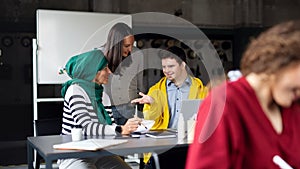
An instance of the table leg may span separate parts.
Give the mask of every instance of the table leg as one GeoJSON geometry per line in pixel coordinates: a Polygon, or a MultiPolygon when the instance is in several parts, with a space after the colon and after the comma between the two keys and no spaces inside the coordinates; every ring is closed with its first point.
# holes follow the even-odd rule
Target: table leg
{"type": "Polygon", "coordinates": [[[152,152],[152,155],[154,159],[156,169],[160,169],[159,158],[158,159],[158,154],[154,152],[152,152]]]}
{"type": "Polygon", "coordinates": [[[53,161],[51,160],[46,160],[48,159],[45,160],[46,164],[46,169],[52,169],[53,167],[53,161]]]}
{"type": "Polygon", "coordinates": [[[33,164],[33,160],[34,152],[33,154],[34,151],[31,145],[29,145],[31,144],[27,142],[27,157],[28,169],[34,169],[33,164]]]}

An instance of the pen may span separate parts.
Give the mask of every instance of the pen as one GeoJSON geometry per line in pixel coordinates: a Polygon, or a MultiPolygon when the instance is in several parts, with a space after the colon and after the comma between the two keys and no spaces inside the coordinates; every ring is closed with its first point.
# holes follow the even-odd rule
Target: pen
{"type": "Polygon", "coordinates": [[[273,162],[278,165],[281,169],[293,169],[290,165],[283,160],[280,156],[276,155],[273,157],[273,162]]]}
{"type": "Polygon", "coordinates": [[[135,117],[138,117],[138,107],[136,103],[135,108],[135,117]]]}
{"type": "Polygon", "coordinates": [[[145,129],[149,129],[146,127],[146,124],[145,126],[142,122],[141,125],[143,125],[145,129]]]}
{"type": "MultiPolygon", "coordinates": [[[[138,105],[136,103],[135,108],[135,116],[137,119],[138,115],[138,105]]],[[[145,129],[149,129],[142,123],[139,124],[143,126],[144,126],[145,129]]]]}

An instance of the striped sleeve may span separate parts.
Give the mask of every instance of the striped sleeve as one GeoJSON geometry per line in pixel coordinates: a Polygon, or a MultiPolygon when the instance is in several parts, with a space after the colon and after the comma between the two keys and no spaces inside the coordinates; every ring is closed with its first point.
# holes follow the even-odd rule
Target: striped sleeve
{"type": "Polygon", "coordinates": [[[113,115],[112,111],[112,107],[109,95],[107,94],[105,90],[106,90],[104,85],[104,90],[102,98],[102,102],[104,106],[104,107],[106,110],[111,119],[112,123],[112,125],[116,125],[113,115]]]}
{"type": "MultiPolygon", "coordinates": [[[[71,129],[75,126],[80,126],[83,128],[84,134],[89,135],[97,136],[102,135],[102,131],[106,135],[115,135],[114,127],[112,126],[107,127],[107,126],[98,122],[98,118],[96,113],[87,94],[86,93],[79,85],[71,85],[68,89],[65,96],[64,100],[63,117],[63,123],[62,134],[71,134],[71,129]]],[[[109,114],[112,118],[112,114],[111,111],[108,111],[109,114]]],[[[109,107],[106,109],[109,110],[109,107]]]]}

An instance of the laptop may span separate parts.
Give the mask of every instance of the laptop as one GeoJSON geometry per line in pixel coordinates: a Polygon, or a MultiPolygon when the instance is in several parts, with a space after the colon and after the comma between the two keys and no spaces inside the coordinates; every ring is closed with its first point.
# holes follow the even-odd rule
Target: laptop
{"type": "Polygon", "coordinates": [[[181,111],[180,111],[183,115],[185,121],[192,119],[195,119],[200,105],[202,101],[202,99],[190,99],[186,100],[182,100],[182,102],[181,111]]]}

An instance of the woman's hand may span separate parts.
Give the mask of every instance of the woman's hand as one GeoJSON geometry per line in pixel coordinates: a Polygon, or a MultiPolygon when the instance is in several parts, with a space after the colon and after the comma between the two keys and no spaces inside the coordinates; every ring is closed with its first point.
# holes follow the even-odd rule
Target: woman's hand
{"type": "Polygon", "coordinates": [[[131,101],[131,103],[147,104],[151,104],[155,101],[154,100],[153,98],[149,96],[144,94],[145,93],[139,92],[139,95],[143,97],[142,98],[138,98],[131,101]]]}
{"type": "Polygon", "coordinates": [[[136,117],[128,119],[125,125],[121,126],[122,128],[122,133],[120,134],[126,135],[131,133],[137,130],[137,129],[141,123],[142,121],[142,119],[136,117]]]}

